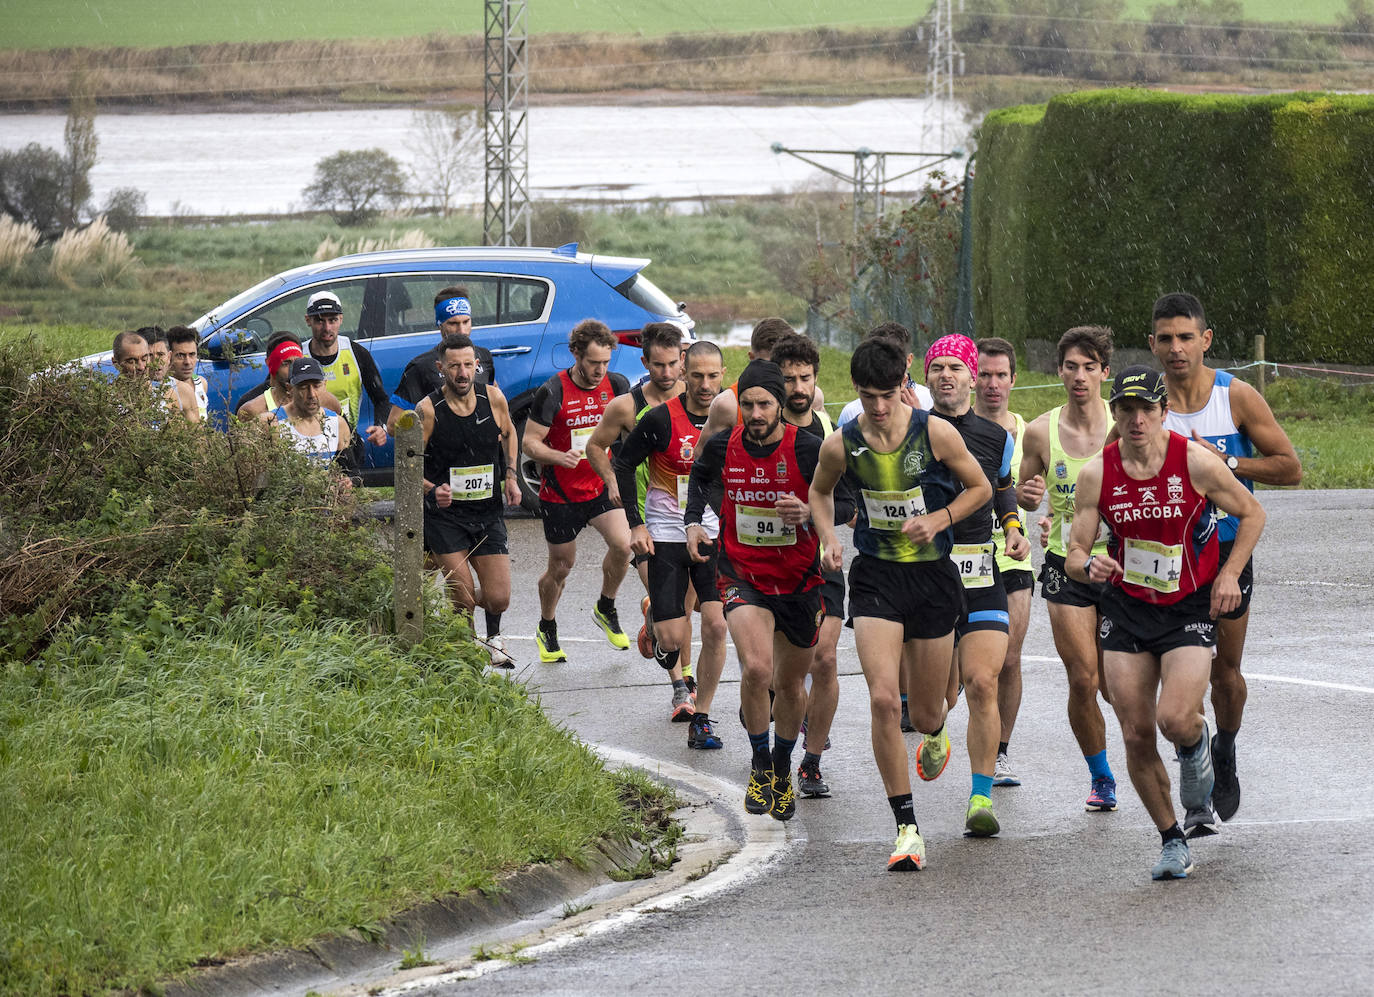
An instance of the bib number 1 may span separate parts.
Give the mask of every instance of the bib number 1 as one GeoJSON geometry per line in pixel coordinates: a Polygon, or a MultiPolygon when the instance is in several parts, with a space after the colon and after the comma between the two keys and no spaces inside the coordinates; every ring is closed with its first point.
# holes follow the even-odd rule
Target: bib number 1
{"type": "Polygon", "coordinates": [[[1125,582],[1153,589],[1161,593],[1173,593],[1179,591],[1183,554],[1182,545],[1166,545],[1151,541],[1126,539],[1124,544],[1123,575],[1125,582]]]}

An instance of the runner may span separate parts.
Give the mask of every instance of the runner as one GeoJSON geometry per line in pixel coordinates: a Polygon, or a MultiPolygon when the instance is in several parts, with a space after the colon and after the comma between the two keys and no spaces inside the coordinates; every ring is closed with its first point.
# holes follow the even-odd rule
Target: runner
{"type": "Polygon", "coordinates": [[[576,555],[576,537],[590,524],[608,544],[603,562],[601,594],[591,614],[614,649],[628,649],[629,641],[621,628],[614,599],[630,562],[630,535],[624,511],[614,504],[603,483],[584,456],[587,443],[613,397],[630,391],[626,378],[607,369],[617,339],[604,323],[590,318],[578,323],[569,334],[569,347],[575,361],[572,367],[549,378],[537,391],[527,418],[522,444],[525,455],[544,466],[540,494],[544,533],[548,549],[547,568],[538,581],[541,619],[535,636],[542,662],[567,661],[567,657],[558,640],[555,613],[576,555]]]}
{"type": "Polygon", "coordinates": [[[945,690],[953,651],[954,627],[964,608],[963,588],[950,558],[951,527],[989,502],[993,491],[955,428],[900,400],[906,371],[904,351],[887,340],[871,339],[859,345],[851,359],[851,378],[864,407],[861,416],[824,441],[810,499],[828,570],[841,567],[843,551],[834,531],[833,493],[842,477],[860,500],[854,534],[856,552],[849,574],[850,611],[859,659],[869,689],[873,752],[898,829],[888,870],[923,869],[926,848],[915,817],[907,753],[900,726],[899,670],[907,668],[911,719],[925,736],[917,760],[917,773],[927,782],[939,776],[949,758],[945,690]]]}
{"type": "MultiPolygon", "coordinates": [[[[997,702],[1001,731],[994,771],[994,786],[1017,786],[1022,783],[1009,762],[1009,745],[1022,698],[1021,656],[1028,625],[1035,578],[1029,559],[1017,560],[1007,553],[1005,536],[999,523],[994,526],[993,537],[997,550],[997,566],[1007,595],[1009,626],[1007,651],[999,677],[997,702]]],[[[1014,444],[1011,466],[1013,474],[1018,473],[1023,454],[1026,423],[1020,415],[1008,410],[1010,391],[1016,384],[1015,349],[1005,338],[989,337],[978,341],[978,367],[973,406],[977,414],[998,424],[1010,434],[1014,444]]]]}
{"type": "MultiPolygon", "coordinates": [[[[1255,480],[1270,485],[1298,485],[1303,469],[1293,446],[1260,392],[1229,374],[1206,365],[1205,356],[1213,337],[1199,300],[1191,294],[1175,293],[1162,296],[1153,305],[1150,347],[1162,365],[1170,401],[1164,425],[1219,453],[1232,473],[1252,492],[1255,480]]],[[[1231,820],[1240,806],[1240,789],[1235,762],[1234,743],[1241,725],[1247,690],[1241,668],[1252,589],[1253,565],[1247,561],[1240,573],[1241,603],[1218,620],[1217,652],[1211,667],[1212,703],[1217,726],[1213,747],[1216,781],[1212,802],[1220,819],[1231,820]]],[[[1236,520],[1228,515],[1217,524],[1222,564],[1230,563],[1237,527],[1236,520]]],[[[1212,806],[1189,812],[1184,825],[1200,834],[1212,822],[1212,806]]]]}
{"type": "Polygon", "coordinates": [[[195,372],[199,358],[197,332],[190,327],[177,325],[170,328],[165,335],[169,350],[169,381],[178,393],[181,407],[188,417],[204,421],[208,419],[209,404],[206,378],[195,372]]]}
{"type": "Polygon", "coordinates": [[[1168,406],[1164,375],[1136,364],[1118,373],[1109,399],[1119,439],[1109,444],[1079,472],[1067,570],[1079,582],[1107,583],[1101,629],[1111,701],[1121,725],[1132,783],[1162,836],[1162,854],[1152,870],[1154,880],[1186,877],[1193,867],[1188,845],[1176,820],[1168,773],[1158,753],[1156,730],[1176,746],[1180,763],[1180,795],[1185,808],[1205,807],[1214,781],[1208,725],[1200,709],[1212,667],[1218,618],[1242,604],[1241,577],[1264,525],[1264,510],[1211,447],[1170,431],[1163,425],[1168,406]],[[1215,506],[1238,518],[1231,559],[1219,568],[1215,506]],[[1109,527],[1108,554],[1093,554],[1101,520],[1109,527]]]}
{"type": "Polygon", "coordinates": [[[686,391],[647,412],[618,449],[614,464],[618,478],[612,498],[634,494],[638,469],[647,463],[650,475],[643,516],[635,500],[624,505],[630,523],[633,549],[648,556],[648,582],[656,661],[665,669],[676,667],[680,650],[691,641],[690,611],[685,608],[689,586],[696,591],[700,605],[702,646],[698,662],[698,681],[687,738],[688,748],[715,749],[723,745],[708,716],[724,664],[726,624],[716,584],[716,556],[717,516],[707,507],[699,519],[708,541],[690,552],[706,556],[700,560],[690,556],[684,520],[694,449],[714,398],[721,391],[724,369],[719,347],[703,340],[689,347],[686,358],[686,391]]]}
{"type": "MultiPolygon", "coordinates": [[[[797,771],[798,788],[804,797],[819,798],[829,796],[831,790],[821,774],[821,758],[829,743],[829,734],[838,705],[839,694],[837,645],[844,618],[844,575],[842,570],[823,570],[821,592],[825,614],[810,673],[811,684],[807,699],[802,730],[804,755],[797,771]]],[[[820,364],[819,351],[809,338],[795,333],[783,337],[773,347],[772,354],[784,377],[785,399],[782,416],[787,423],[822,439],[834,431],[834,424],[825,411],[814,407],[815,386],[820,364]]],[[[851,523],[855,511],[853,497],[842,483],[835,496],[835,524],[851,523]]]]}
{"type": "Polygon", "coordinates": [[[775,363],[756,360],[748,365],[737,383],[744,424],[701,445],[691,472],[685,521],[688,551],[696,562],[707,561],[708,535],[702,524],[712,486],[723,483],[716,582],[741,668],[740,699],[753,756],[744,809],[786,822],[796,813],[790,765],[805,706],[805,682],[824,617],[816,531],[810,526],[806,494],[821,444],[819,439],[782,422],[783,374],[775,363]],[[774,741],[770,752],[770,685],[777,695],[772,707],[774,741]]]}
{"type": "MultiPolygon", "coordinates": [[[[270,338],[265,349],[265,366],[268,372],[265,380],[250,389],[237,401],[236,414],[241,421],[272,421],[275,410],[285,404],[290,395],[289,377],[291,360],[304,354],[298,335],[288,331],[279,331],[270,338]]],[[[326,389],[320,389],[321,406],[337,412],[342,412],[342,403],[326,389]]]]}
{"type": "MultiPolygon", "coordinates": [[[[339,334],[342,322],[342,307],[339,298],[330,291],[320,291],[310,296],[304,316],[312,334],[307,349],[325,372],[327,388],[336,395],[342,406],[340,412],[353,427],[361,425],[361,406],[364,393],[372,403],[374,417],[381,421],[381,425],[369,425],[362,434],[375,446],[383,446],[387,439],[386,425],[392,406],[375,362],[366,348],[339,334]]],[[[362,450],[355,446],[355,456],[361,465],[362,450]]]]}
{"type": "MultiPolygon", "coordinates": [[[[1070,328],[1058,342],[1058,373],[1068,396],[1068,402],[1040,416],[1026,427],[1023,457],[1017,477],[1018,503],[1029,512],[1038,509],[1046,491],[1045,474],[1052,475],[1050,537],[1040,578],[1042,594],[1046,600],[1055,647],[1067,670],[1069,690],[1068,715],[1071,728],[1090,771],[1091,787],[1084,809],[1101,812],[1116,810],[1116,783],[1107,759],[1104,717],[1096,699],[1101,688],[1108,695],[1102,682],[1102,659],[1098,636],[1099,606],[1104,586],[1080,583],[1064,574],[1064,560],[1072,522],[1075,482],[1080,469],[1100,452],[1110,424],[1108,407],[1101,395],[1101,385],[1108,376],[1112,347],[1112,331],[1100,325],[1070,328]]],[[[1106,554],[1105,540],[1100,540],[1095,552],[1106,554]]]]}
{"type": "MultiPolygon", "coordinates": [[[[885,339],[906,354],[906,368],[908,372],[902,387],[901,400],[910,407],[929,410],[933,403],[930,393],[926,386],[914,381],[910,376],[909,372],[915,358],[912,352],[912,333],[904,326],[895,322],[884,322],[870,329],[864,339],[885,339]]],[[[847,403],[841,411],[837,423],[842,427],[857,418],[862,412],[861,400],[857,398],[847,403]]]]}
{"type": "MultiPolygon", "coordinates": [[[[648,374],[647,380],[632,387],[629,393],[613,398],[602,414],[601,420],[588,442],[586,454],[589,463],[606,484],[614,500],[623,507],[624,496],[620,491],[608,452],[611,445],[625,437],[650,410],[680,393],[683,364],[682,330],[671,323],[647,323],[641,331],[642,363],[648,374]]],[[[667,674],[673,688],[669,720],[689,723],[693,714],[694,679],[689,684],[691,652],[690,619],[695,597],[689,592],[685,606],[689,633],[667,674]]],[[[639,649],[645,657],[656,658],[648,610],[650,597],[646,594],[640,602],[645,623],[640,630],[639,649]]],[[[643,521],[649,476],[648,464],[640,464],[635,477],[639,520],[643,521]]],[[[632,535],[633,563],[646,593],[650,591],[648,572],[649,555],[635,548],[632,535]]]]}
{"type": "Polygon", "coordinates": [[[510,558],[502,503],[519,506],[516,435],[505,398],[497,387],[476,381],[478,361],[471,339],[461,334],[445,335],[442,362],[443,387],[419,402],[416,411],[421,420],[425,451],[425,547],[444,574],[454,607],[471,617],[477,605],[482,605],[491,665],[498,667],[513,667],[500,631],[501,617],[509,605],[511,585],[510,558]],[[474,587],[473,571],[481,590],[474,587]]]}
{"type": "Polygon", "coordinates": [[[992,808],[991,797],[1001,725],[999,711],[999,676],[1007,654],[1009,626],[1008,600],[996,559],[993,526],[1000,527],[1007,552],[1020,565],[1031,553],[1017,514],[1011,467],[1014,444],[1003,426],[972,412],[970,396],[980,372],[977,346],[969,337],[956,334],[940,337],[925,355],[925,381],[933,397],[932,415],[953,424],[993,490],[992,499],[953,527],[952,558],[962,580],[967,609],[956,626],[954,664],[968,701],[967,744],[973,783],[965,817],[965,830],[974,837],[997,835],[1001,826],[992,808]]]}
{"type": "Polygon", "coordinates": [[[318,362],[309,357],[298,357],[291,361],[289,370],[290,396],[272,415],[280,433],[299,452],[322,464],[334,463],[348,451],[350,436],[348,424],[337,412],[321,407],[320,396],[325,380],[325,374],[318,362]]]}

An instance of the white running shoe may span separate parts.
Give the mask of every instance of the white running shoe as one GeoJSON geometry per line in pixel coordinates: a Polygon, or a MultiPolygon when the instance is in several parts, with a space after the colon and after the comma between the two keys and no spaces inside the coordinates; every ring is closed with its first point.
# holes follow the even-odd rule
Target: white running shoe
{"type": "Polygon", "coordinates": [[[993,786],[1020,786],[1021,782],[1010,765],[1008,755],[999,751],[996,757],[993,782],[993,786]]]}
{"type": "Polygon", "coordinates": [[[506,653],[506,646],[502,635],[498,634],[488,638],[485,643],[490,652],[490,667],[508,669],[514,667],[514,660],[506,653]]]}

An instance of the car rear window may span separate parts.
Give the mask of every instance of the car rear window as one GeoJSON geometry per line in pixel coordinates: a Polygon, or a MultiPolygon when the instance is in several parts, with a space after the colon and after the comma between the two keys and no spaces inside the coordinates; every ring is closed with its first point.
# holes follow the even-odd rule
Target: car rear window
{"type": "Polygon", "coordinates": [[[616,287],[617,291],[633,303],[653,314],[666,317],[678,315],[680,310],[675,302],[654,285],[649,279],[640,272],[616,287]]]}

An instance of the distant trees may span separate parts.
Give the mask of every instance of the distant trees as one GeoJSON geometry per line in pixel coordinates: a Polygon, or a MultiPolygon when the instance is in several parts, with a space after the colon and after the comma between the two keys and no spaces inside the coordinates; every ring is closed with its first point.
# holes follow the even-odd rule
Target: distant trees
{"type": "Polygon", "coordinates": [[[369,220],[382,208],[399,203],[406,197],[405,177],[400,163],[380,147],[362,150],[346,150],[324,158],[316,164],[313,182],[302,191],[303,197],[310,206],[326,210],[342,225],[357,225],[369,220]]]}
{"type": "Polygon", "coordinates": [[[414,198],[419,202],[429,202],[438,208],[442,216],[447,217],[464,190],[474,183],[481,174],[482,132],[475,112],[451,109],[418,111],[413,115],[411,136],[407,146],[413,157],[410,171],[416,185],[414,198]]]}

